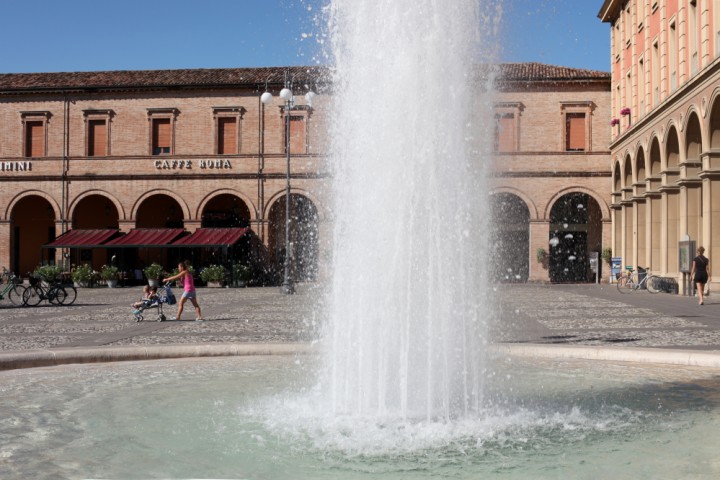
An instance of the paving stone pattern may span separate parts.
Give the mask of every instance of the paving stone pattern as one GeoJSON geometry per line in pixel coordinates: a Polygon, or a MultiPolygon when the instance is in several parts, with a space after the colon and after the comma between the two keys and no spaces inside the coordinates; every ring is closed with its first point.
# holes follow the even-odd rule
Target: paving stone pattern
{"type": "MultiPolygon", "coordinates": [[[[0,351],[11,351],[68,347],[222,343],[268,343],[309,342],[320,337],[322,287],[315,285],[299,285],[296,295],[282,295],[277,288],[220,289],[200,288],[197,293],[206,322],[194,322],[194,311],[188,303],[181,321],[157,322],[157,311],[147,311],[145,322],[135,323],[130,305],[141,297],[141,287],[110,289],[79,289],[76,305],[64,307],[51,306],[44,302],[39,307],[19,308],[0,301],[0,351]]],[[[609,285],[502,285],[494,288],[495,306],[487,311],[491,320],[490,340],[494,342],[680,348],[720,351],[720,301],[710,297],[706,306],[698,307],[695,299],[665,294],[652,295],[643,291],[625,296],[609,285]]],[[[169,318],[175,314],[176,306],[165,306],[165,313],[169,318]]]]}
{"type": "MultiPolygon", "coordinates": [[[[137,345],[248,342],[264,343],[307,342],[317,337],[320,324],[315,311],[320,299],[319,289],[310,286],[299,285],[297,295],[282,295],[277,288],[220,289],[198,288],[198,299],[206,322],[195,322],[195,313],[190,302],[186,303],[181,321],[157,322],[157,309],[146,310],[145,322],[135,323],[130,305],[142,296],[141,287],[109,289],[105,288],[79,289],[76,303],[71,306],[52,306],[43,301],[38,307],[16,308],[5,302],[0,303],[0,351],[7,351],[67,347],[137,345]]],[[[164,306],[164,313],[169,318],[176,314],[176,306],[164,306]]]]}

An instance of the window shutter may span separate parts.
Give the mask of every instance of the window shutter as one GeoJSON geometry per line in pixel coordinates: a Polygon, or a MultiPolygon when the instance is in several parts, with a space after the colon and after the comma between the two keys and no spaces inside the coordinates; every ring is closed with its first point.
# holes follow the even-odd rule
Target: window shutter
{"type": "Polygon", "coordinates": [[[499,152],[510,152],[515,151],[515,130],[514,115],[510,114],[506,114],[497,118],[496,133],[496,150],[499,152]]]}
{"type": "Polygon", "coordinates": [[[290,120],[290,143],[291,153],[302,154],[306,153],[306,130],[305,117],[301,115],[291,115],[290,120]]]}
{"type": "Polygon", "coordinates": [[[237,122],[235,118],[218,118],[218,154],[237,154],[237,122]]]}
{"type": "Polygon", "coordinates": [[[170,119],[156,119],[153,123],[153,145],[154,149],[167,149],[167,153],[173,153],[170,151],[171,143],[171,126],[170,119]]]}
{"type": "Polygon", "coordinates": [[[40,157],[44,156],[44,124],[40,121],[31,121],[26,123],[26,157],[40,157]]]}
{"type": "Polygon", "coordinates": [[[89,131],[88,146],[88,156],[107,156],[107,125],[105,120],[89,120],[88,127],[89,131]]]}
{"type": "Polygon", "coordinates": [[[566,134],[566,150],[571,151],[583,151],[586,149],[585,140],[585,114],[579,113],[581,114],[566,114],[566,125],[567,129],[566,134]]]}

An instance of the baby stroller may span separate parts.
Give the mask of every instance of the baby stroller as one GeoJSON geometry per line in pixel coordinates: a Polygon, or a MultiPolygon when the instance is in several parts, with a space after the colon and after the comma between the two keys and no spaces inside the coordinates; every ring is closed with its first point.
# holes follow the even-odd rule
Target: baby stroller
{"type": "Polygon", "coordinates": [[[162,322],[166,320],[166,317],[163,312],[163,304],[173,305],[177,302],[169,282],[163,286],[153,298],[143,300],[141,305],[132,312],[137,323],[144,321],[144,312],[153,309],[157,309],[158,317],[158,321],[162,322]]]}

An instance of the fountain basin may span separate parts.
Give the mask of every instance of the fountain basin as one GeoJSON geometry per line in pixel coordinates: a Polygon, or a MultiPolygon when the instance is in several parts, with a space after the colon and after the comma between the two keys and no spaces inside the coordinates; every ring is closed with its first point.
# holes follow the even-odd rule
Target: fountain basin
{"type": "Polygon", "coordinates": [[[427,478],[711,478],[720,473],[715,447],[720,439],[720,383],[717,371],[675,366],[650,366],[569,360],[505,359],[494,363],[489,373],[483,415],[446,422],[429,422],[419,419],[376,418],[330,412],[319,414],[322,398],[312,387],[316,373],[314,356],[189,359],[64,366],[0,372],[0,404],[5,415],[0,422],[0,478],[62,477],[77,478],[294,478],[298,479],[427,478]]]}

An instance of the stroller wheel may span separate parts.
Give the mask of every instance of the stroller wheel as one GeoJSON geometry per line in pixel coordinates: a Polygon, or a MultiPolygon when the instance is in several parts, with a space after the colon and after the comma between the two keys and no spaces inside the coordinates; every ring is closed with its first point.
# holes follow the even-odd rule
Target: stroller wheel
{"type": "Polygon", "coordinates": [[[166,321],[166,316],[163,314],[162,313],[159,317],[159,321],[162,322],[166,321]]]}

